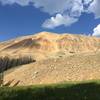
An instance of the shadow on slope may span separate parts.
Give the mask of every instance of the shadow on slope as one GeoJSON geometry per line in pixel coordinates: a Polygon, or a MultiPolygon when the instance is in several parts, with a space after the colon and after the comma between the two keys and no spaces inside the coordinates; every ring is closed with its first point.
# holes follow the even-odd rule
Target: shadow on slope
{"type": "Polygon", "coordinates": [[[35,86],[25,87],[21,87],[5,88],[7,87],[0,88],[0,100],[100,100],[100,84],[98,84],[94,82],[95,83],[91,83],[75,84],[65,84],[44,86],[35,86]]]}
{"type": "Polygon", "coordinates": [[[35,62],[37,61],[32,58],[27,56],[26,56],[18,58],[10,58],[7,56],[3,57],[0,57],[0,73],[4,72],[4,71],[17,66],[27,64],[34,62],[35,62]]]}

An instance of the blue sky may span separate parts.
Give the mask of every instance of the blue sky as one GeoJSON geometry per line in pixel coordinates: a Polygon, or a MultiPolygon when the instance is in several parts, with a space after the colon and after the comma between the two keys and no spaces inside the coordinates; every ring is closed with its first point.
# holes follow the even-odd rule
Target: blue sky
{"type": "Polygon", "coordinates": [[[55,32],[60,33],[66,33],[81,34],[97,36],[100,36],[100,5],[99,7],[100,0],[61,0],[63,1],[57,0],[0,0],[0,41],[7,40],[13,38],[19,37],[20,36],[32,34],[37,33],[43,31],[55,32]]]}

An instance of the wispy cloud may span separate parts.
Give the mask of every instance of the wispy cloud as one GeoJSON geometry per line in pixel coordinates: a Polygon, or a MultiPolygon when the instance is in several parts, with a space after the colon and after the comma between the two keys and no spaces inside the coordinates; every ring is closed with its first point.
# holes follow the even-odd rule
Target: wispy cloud
{"type": "Polygon", "coordinates": [[[90,5],[88,9],[89,12],[92,13],[90,12],[94,13],[96,19],[99,18],[100,18],[100,0],[94,0],[90,5]]]}
{"type": "Polygon", "coordinates": [[[78,21],[78,20],[83,12],[88,13],[93,13],[95,17],[96,18],[100,18],[100,8],[99,3],[100,5],[100,0],[0,0],[0,2],[4,5],[8,4],[13,5],[14,3],[18,4],[22,6],[26,6],[30,5],[30,3],[35,7],[40,9],[42,11],[49,14],[51,17],[45,20],[43,24],[41,25],[45,28],[54,28],[62,25],[67,26],[68,26],[78,21]]]}
{"type": "Polygon", "coordinates": [[[17,4],[22,6],[26,6],[30,4],[32,0],[0,0],[0,3],[1,1],[2,5],[6,5],[7,4],[12,5],[16,3],[17,4]]]}

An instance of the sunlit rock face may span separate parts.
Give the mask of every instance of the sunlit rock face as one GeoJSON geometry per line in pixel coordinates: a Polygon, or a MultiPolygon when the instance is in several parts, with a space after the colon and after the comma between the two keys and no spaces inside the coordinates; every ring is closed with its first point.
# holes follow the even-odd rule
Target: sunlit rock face
{"type": "Polygon", "coordinates": [[[40,32],[42,33],[38,33],[33,35],[20,37],[15,39],[0,43],[0,51],[2,56],[6,55],[14,57],[22,56],[26,55],[30,56],[29,55],[37,59],[42,59],[48,57],[52,55],[56,55],[57,57],[57,54],[62,53],[73,53],[90,52],[99,51],[100,49],[100,39],[95,37],[90,37],[79,35],[75,35],[64,33],[66,34],[61,34],[46,32],[40,32]]]}

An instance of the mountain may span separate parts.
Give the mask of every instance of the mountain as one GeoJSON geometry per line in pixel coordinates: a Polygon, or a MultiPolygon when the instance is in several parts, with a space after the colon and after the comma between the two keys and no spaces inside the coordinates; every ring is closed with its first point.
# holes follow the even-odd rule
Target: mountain
{"type": "Polygon", "coordinates": [[[90,52],[99,51],[100,49],[100,40],[99,38],[83,36],[81,35],[64,34],[51,33],[49,32],[40,32],[42,33],[38,33],[34,35],[20,37],[12,40],[0,43],[0,51],[1,56],[8,55],[10,57],[15,57],[26,56],[24,55],[28,56],[32,56],[32,57],[37,60],[50,58],[51,57],[57,57],[74,53],[90,52]]]}
{"type": "Polygon", "coordinates": [[[76,81],[91,80],[100,79],[100,38],[99,38],[88,36],[68,34],[67,33],[63,34],[52,33],[48,32],[40,32],[42,33],[37,33],[33,35],[25,36],[14,39],[0,43],[0,56],[2,57],[6,56],[10,58],[20,58],[25,56],[30,57],[30,56],[36,61],[29,64],[20,65],[5,72],[4,82],[11,81],[9,80],[14,80],[14,82],[19,82],[19,85],[24,85],[41,84],[56,83],[68,81],[76,81]]]}

